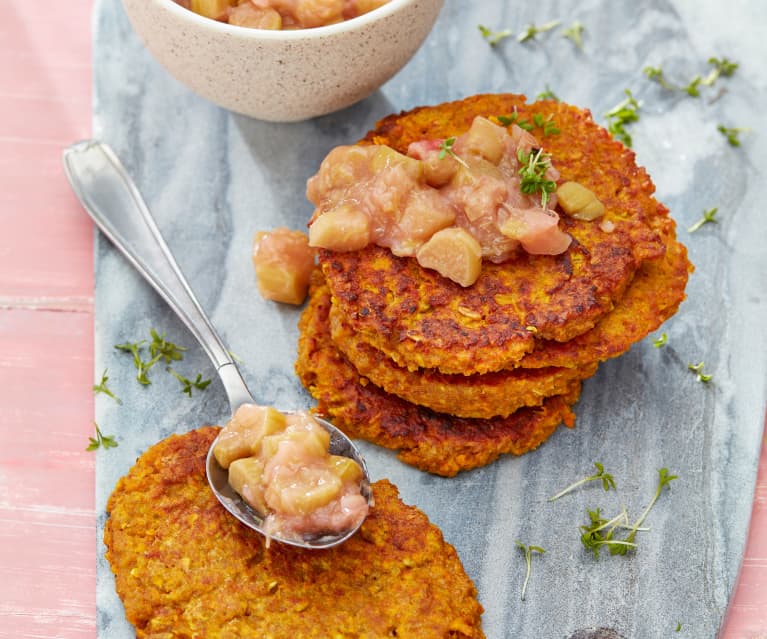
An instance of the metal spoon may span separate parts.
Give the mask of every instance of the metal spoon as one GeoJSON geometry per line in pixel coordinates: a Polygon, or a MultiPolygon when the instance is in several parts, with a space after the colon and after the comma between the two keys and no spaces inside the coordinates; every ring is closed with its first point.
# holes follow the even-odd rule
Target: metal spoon
{"type": "MultiPolygon", "coordinates": [[[[73,144],[65,150],[63,156],[65,172],[75,193],[96,224],[173,309],[200,343],[212,361],[225,389],[233,413],[242,404],[255,402],[232,358],[197,301],[133,181],[111,148],[98,140],[87,140],[73,144]]],[[[264,517],[248,506],[228,484],[228,471],[220,467],[212,453],[212,445],[206,461],[207,477],[214,494],[226,509],[244,524],[264,535],[264,517]]],[[[329,422],[315,418],[331,434],[330,453],[353,458],[363,468],[362,495],[372,504],[368,470],[359,450],[344,434],[329,422]]],[[[285,538],[270,533],[269,538],[299,547],[315,549],[328,548],[343,542],[356,532],[357,527],[340,534],[301,539],[285,538]]]]}

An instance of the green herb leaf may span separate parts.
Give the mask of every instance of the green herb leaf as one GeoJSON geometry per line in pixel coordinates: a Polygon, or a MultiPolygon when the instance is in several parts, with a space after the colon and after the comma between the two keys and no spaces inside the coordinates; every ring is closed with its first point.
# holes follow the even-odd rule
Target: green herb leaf
{"type": "Polygon", "coordinates": [[[714,67],[702,81],[702,84],[709,86],[713,85],[719,77],[728,77],[732,76],[739,66],[738,63],[733,62],[725,58],[720,58],[712,57],[708,59],[708,63],[714,67]]]}
{"type": "Polygon", "coordinates": [[[649,79],[656,82],[668,90],[676,90],[676,88],[666,80],[664,73],[661,67],[655,67],[647,66],[642,71],[649,79]]]}
{"type": "Polygon", "coordinates": [[[545,210],[548,202],[549,195],[556,190],[556,183],[546,177],[546,173],[550,166],[550,155],[543,153],[542,149],[532,150],[526,154],[520,148],[517,155],[520,164],[520,168],[518,172],[521,177],[520,189],[522,193],[530,195],[541,192],[541,207],[545,210]]]}
{"type": "Polygon", "coordinates": [[[615,481],[612,475],[604,471],[604,466],[599,462],[594,462],[597,472],[594,474],[583,478],[571,484],[555,495],[549,498],[548,502],[552,502],[581,486],[589,482],[598,480],[602,482],[603,489],[608,492],[611,488],[616,489],[615,481]]]}
{"type": "Polygon", "coordinates": [[[512,36],[511,30],[507,29],[499,31],[493,30],[483,25],[478,25],[478,29],[483,37],[491,46],[495,46],[504,39],[512,36]]]}
{"type": "Polygon", "coordinates": [[[170,342],[165,339],[165,333],[160,334],[153,328],[149,330],[153,341],[149,344],[150,356],[154,358],[158,357],[165,360],[167,365],[173,361],[179,361],[183,359],[183,352],[187,349],[170,342]]]}
{"type": "Polygon", "coordinates": [[[93,392],[96,394],[102,393],[110,397],[115,400],[118,404],[122,404],[122,400],[113,393],[107,386],[108,379],[107,372],[105,368],[102,374],[101,380],[98,384],[94,384],[92,388],[93,392]]]}
{"type": "Polygon", "coordinates": [[[699,88],[698,88],[702,81],[701,75],[696,75],[683,89],[687,94],[693,97],[699,97],[700,93],[699,88]]]}
{"type": "MultiPolygon", "coordinates": [[[[638,519],[631,527],[628,536],[624,539],[635,547],[636,545],[634,542],[636,535],[650,511],[654,506],[661,494],[664,487],[668,485],[672,481],[679,477],[676,475],[670,475],[668,469],[664,467],[658,470],[659,477],[658,484],[655,494],[638,519]]],[[[630,546],[624,546],[621,548],[611,548],[611,554],[619,554],[624,555],[630,546]]]]}
{"type": "Polygon", "coordinates": [[[623,142],[627,147],[631,147],[632,143],[632,139],[625,127],[629,124],[639,120],[639,114],[640,104],[634,97],[632,93],[628,88],[623,91],[627,97],[605,114],[608,120],[608,124],[607,128],[614,138],[623,142]]]}
{"type": "Polygon", "coordinates": [[[444,139],[439,148],[438,158],[442,160],[448,155],[455,159],[459,163],[466,168],[469,168],[467,163],[461,158],[454,153],[453,146],[456,141],[456,137],[452,136],[444,139]]]}
{"type": "Polygon", "coordinates": [[[557,102],[561,101],[557,95],[551,90],[547,83],[544,91],[540,93],[536,96],[536,100],[549,100],[557,102]]]}
{"type": "Polygon", "coordinates": [[[698,365],[691,364],[693,363],[688,364],[688,369],[696,373],[697,380],[704,383],[708,383],[712,380],[713,376],[712,374],[705,374],[703,370],[704,368],[704,363],[702,360],[698,365]]]}
{"type": "Polygon", "coordinates": [[[579,49],[583,49],[582,35],[585,30],[584,26],[581,22],[576,20],[568,27],[562,30],[562,36],[571,40],[579,49]]]}
{"type": "Polygon", "coordinates": [[[107,449],[119,446],[113,436],[107,436],[102,433],[97,423],[94,421],[96,437],[89,437],[89,444],[86,449],[86,451],[93,451],[99,448],[107,449]]]}
{"type": "Polygon", "coordinates": [[[653,346],[656,348],[660,348],[666,344],[667,342],[667,335],[664,331],[658,338],[653,341],[653,346]]]}
{"type": "Polygon", "coordinates": [[[739,138],[740,134],[750,131],[750,129],[741,127],[727,127],[723,124],[719,124],[716,129],[723,135],[724,135],[730,145],[736,147],[740,146],[741,143],[739,138]]]}
{"type": "Polygon", "coordinates": [[[535,39],[537,35],[551,30],[555,28],[561,23],[558,19],[539,26],[532,24],[527,27],[516,39],[520,42],[524,42],[535,39]]]}
{"type": "Polygon", "coordinates": [[[675,627],[675,632],[679,632],[682,630],[682,626],[681,622],[677,622],[676,629],[675,627]]]}
{"type": "Polygon", "coordinates": [[[542,547],[533,545],[523,545],[520,541],[516,541],[516,544],[524,553],[526,564],[526,572],[521,593],[521,601],[525,600],[526,591],[531,572],[531,561],[532,553],[536,552],[543,555],[545,551],[542,547]]]}
{"type": "Polygon", "coordinates": [[[195,380],[190,380],[177,372],[170,367],[167,367],[166,370],[179,380],[182,386],[182,392],[186,394],[190,397],[192,396],[192,389],[195,388],[199,390],[204,390],[211,383],[211,379],[205,380],[202,379],[202,375],[198,373],[195,380]]]}
{"type": "Polygon", "coordinates": [[[134,365],[137,371],[136,379],[143,385],[147,385],[152,384],[148,376],[148,372],[160,358],[161,354],[154,357],[147,362],[144,362],[139,351],[145,343],[145,339],[135,343],[129,343],[119,344],[115,346],[116,349],[131,353],[133,357],[134,365]]]}
{"type": "Polygon", "coordinates": [[[492,116],[497,120],[500,125],[508,127],[517,122],[519,115],[515,106],[515,110],[511,113],[507,115],[492,116]]]}
{"type": "Polygon", "coordinates": [[[718,211],[718,207],[716,207],[703,211],[703,217],[697,222],[687,229],[689,233],[695,232],[705,224],[708,223],[716,223],[717,221],[715,217],[718,211]]]}
{"type": "Polygon", "coordinates": [[[592,552],[595,559],[599,559],[601,547],[607,547],[613,555],[613,549],[623,549],[623,553],[629,548],[637,547],[635,543],[614,538],[615,530],[620,527],[625,528],[628,520],[625,509],[615,517],[609,520],[605,519],[601,516],[601,511],[598,507],[595,511],[587,510],[590,520],[590,524],[581,526],[581,542],[584,547],[592,552]]]}

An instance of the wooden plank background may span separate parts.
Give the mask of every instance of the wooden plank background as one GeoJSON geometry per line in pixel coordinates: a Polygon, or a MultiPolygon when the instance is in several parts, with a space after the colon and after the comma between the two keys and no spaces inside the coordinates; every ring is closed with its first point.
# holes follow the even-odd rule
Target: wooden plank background
{"type": "MultiPolygon", "coordinates": [[[[94,453],[84,451],[93,430],[93,228],[71,193],[61,170],[61,150],[70,142],[91,135],[91,3],[81,0],[64,3],[32,3],[19,0],[3,0],[3,19],[0,23],[0,308],[0,582],[0,637],[9,639],[44,638],[79,639],[96,637],[95,570],[94,453]]],[[[722,639],[767,639],[767,445],[764,441],[749,541],[735,597],[722,639]]]]}

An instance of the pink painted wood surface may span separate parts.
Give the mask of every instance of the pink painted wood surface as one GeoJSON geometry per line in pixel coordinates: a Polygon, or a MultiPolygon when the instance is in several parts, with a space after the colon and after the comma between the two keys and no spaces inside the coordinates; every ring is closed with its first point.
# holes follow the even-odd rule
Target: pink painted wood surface
{"type": "MultiPolygon", "coordinates": [[[[94,453],[84,452],[93,427],[93,297],[92,226],[70,193],[61,169],[60,150],[71,141],[89,136],[91,119],[90,2],[44,3],[5,0],[0,30],[0,195],[0,447],[0,637],[9,639],[42,638],[80,639],[96,637],[95,570],[94,453]]],[[[767,639],[767,446],[764,442],[749,542],[731,612],[722,635],[723,639],[767,639]]]]}

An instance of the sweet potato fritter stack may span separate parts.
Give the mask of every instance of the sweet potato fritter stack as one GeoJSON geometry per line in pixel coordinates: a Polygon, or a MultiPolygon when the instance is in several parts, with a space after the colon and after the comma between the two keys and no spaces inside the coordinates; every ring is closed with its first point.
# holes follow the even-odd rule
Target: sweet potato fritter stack
{"type": "Polygon", "coordinates": [[[478,282],[466,289],[421,266],[413,259],[396,257],[387,249],[375,246],[348,253],[320,252],[320,268],[313,278],[309,303],[301,319],[297,374],[318,401],[318,407],[348,433],[400,451],[401,460],[445,477],[489,463],[503,453],[523,454],[543,443],[560,423],[575,424],[570,407],[577,401],[582,380],[594,374],[600,361],[620,355],[675,313],[682,300],[691,265],[666,208],[653,198],[654,186],[644,169],[636,166],[634,154],[592,121],[589,112],[551,100],[527,104],[523,95],[479,95],[459,102],[421,108],[383,119],[361,144],[386,144],[404,153],[411,142],[457,136],[467,130],[475,116],[515,116],[517,122],[526,121],[561,175],[560,182],[576,181],[590,189],[605,206],[605,215],[594,221],[583,221],[561,214],[560,227],[574,238],[566,253],[555,256],[520,254],[501,264],[484,263],[478,282]],[[560,132],[545,136],[542,125],[553,121],[560,132]]]}
{"type": "Polygon", "coordinates": [[[205,473],[205,456],[219,429],[207,427],[160,441],[141,456],[110,497],[104,539],[119,594],[138,638],[230,639],[244,637],[271,639],[327,639],[333,637],[417,637],[421,639],[484,639],[480,619],[482,607],[454,549],[422,512],[399,501],[396,487],[384,480],[372,485],[376,503],[358,533],[342,545],[328,550],[305,550],[277,543],[265,548],[264,537],[239,523],[221,506],[209,488],[205,473]]]}

